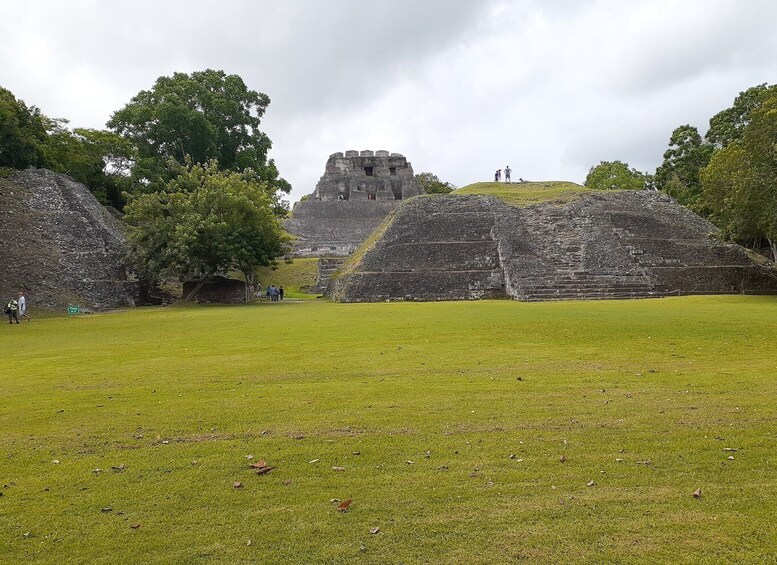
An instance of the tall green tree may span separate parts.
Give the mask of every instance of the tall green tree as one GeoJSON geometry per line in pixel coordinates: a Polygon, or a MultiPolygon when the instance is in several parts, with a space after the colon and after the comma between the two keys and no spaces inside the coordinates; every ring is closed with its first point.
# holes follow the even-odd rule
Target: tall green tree
{"type": "Polygon", "coordinates": [[[422,188],[426,194],[447,194],[458,188],[451,183],[440,180],[438,176],[430,172],[422,172],[415,175],[415,179],[422,188]]]}
{"type": "Polygon", "coordinates": [[[731,142],[713,156],[709,165],[701,174],[704,204],[710,211],[710,218],[728,236],[743,243],[752,243],[764,238],[770,246],[774,260],[777,261],[777,91],[773,90],[761,100],[760,106],[751,113],[749,122],[743,129],[739,139],[731,142]]]}
{"type": "Polygon", "coordinates": [[[663,156],[664,161],[657,169],[654,176],[656,188],[666,192],[682,204],[696,207],[697,201],[701,192],[699,173],[710,161],[714,148],[712,144],[704,142],[696,127],[686,124],[675,129],[670,138],[669,147],[663,156]]]}
{"type": "Polygon", "coordinates": [[[745,129],[750,122],[752,113],[759,108],[764,99],[777,90],[777,85],[770,86],[765,83],[750,88],[740,93],[735,99],[732,106],[718,113],[710,119],[710,126],[705,136],[707,142],[718,148],[725,148],[728,144],[741,138],[745,129]]]}
{"type": "Polygon", "coordinates": [[[644,189],[649,180],[649,175],[632,168],[625,162],[617,161],[602,161],[596,166],[590,169],[585,181],[584,185],[590,188],[606,190],[607,189],[630,189],[635,190],[644,189]]]}
{"type": "Polygon", "coordinates": [[[208,70],[190,73],[176,73],[169,77],[159,77],[151,89],[141,91],[123,108],[113,114],[107,125],[111,129],[132,142],[137,149],[138,157],[133,170],[133,178],[149,192],[161,189],[176,173],[167,166],[171,159],[183,165],[188,155],[193,163],[207,163],[215,160],[221,170],[243,171],[250,168],[259,179],[275,190],[288,193],[290,185],[281,178],[273,161],[266,158],[271,145],[269,137],[259,129],[261,119],[271,101],[267,95],[247,88],[243,80],[237,75],[227,75],[222,70],[208,70]]]}
{"type": "Polygon", "coordinates": [[[254,273],[257,267],[271,265],[286,252],[288,239],[275,212],[270,189],[262,182],[233,171],[220,171],[216,163],[212,162],[206,165],[196,164],[179,170],[177,176],[167,183],[164,191],[135,195],[125,209],[125,218],[130,227],[129,238],[131,259],[137,271],[145,281],[152,284],[168,276],[200,278],[202,284],[216,273],[237,270],[244,274],[247,285],[253,283],[254,273]]]}
{"type": "Polygon", "coordinates": [[[83,129],[69,130],[66,126],[67,120],[47,120],[48,135],[45,146],[46,166],[57,172],[69,175],[89,188],[92,193],[104,204],[121,210],[125,202],[123,193],[131,189],[131,182],[129,172],[134,159],[134,148],[131,143],[113,132],[102,130],[83,129]]]}
{"type": "Polygon", "coordinates": [[[9,90],[0,87],[0,167],[5,167],[21,169],[31,166],[36,167],[44,166],[46,161],[44,148],[47,136],[45,118],[36,106],[27,106],[22,100],[18,100],[9,90]]]}

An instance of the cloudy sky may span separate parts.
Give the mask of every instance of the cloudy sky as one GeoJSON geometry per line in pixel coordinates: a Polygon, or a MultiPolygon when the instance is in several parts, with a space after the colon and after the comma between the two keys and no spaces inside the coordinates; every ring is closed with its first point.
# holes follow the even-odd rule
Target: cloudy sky
{"type": "Polygon", "coordinates": [[[292,200],[312,191],[329,154],[348,149],[386,149],[407,155],[417,172],[431,171],[459,186],[491,178],[495,169],[510,165],[516,178],[583,181],[589,168],[602,160],[621,160],[651,173],[660,162],[672,128],[688,122],[705,131],[710,116],[731,104],[738,92],[756,84],[777,82],[777,2],[770,0],[187,0],[100,1],[96,0],[0,0],[0,85],[50,116],[69,118],[72,126],[99,128],[139,90],[150,88],[158,76],[212,68],[241,75],[250,88],[266,93],[273,99],[262,125],[273,141],[272,156],[293,187],[292,200]]]}

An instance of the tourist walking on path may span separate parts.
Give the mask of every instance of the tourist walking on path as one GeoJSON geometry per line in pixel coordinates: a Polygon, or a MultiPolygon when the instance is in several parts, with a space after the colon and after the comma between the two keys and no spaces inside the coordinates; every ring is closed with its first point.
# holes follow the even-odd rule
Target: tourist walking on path
{"type": "Polygon", "coordinates": [[[26,303],[26,299],[22,290],[20,290],[18,294],[17,305],[18,303],[18,317],[20,320],[26,318],[31,322],[31,317],[26,314],[27,308],[26,303]]]}
{"type": "Polygon", "coordinates": [[[504,170],[505,176],[505,181],[506,183],[510,183],[511,181],[511,170],[508,165],[504,170]]]}
{"type": "Polygon", "coordinates": [[[18,304],[15,299],[11,299],[5,307],[4,311],[7,315],[9,320],[9,324],[13,324],[14,319],[18,325],[19,324],[18,311],[18,304]]]}
{"type": "Polygon", "coordinates": [[[267,287],[266,292],[266,298],[267,300],[271,300],[272,292],[272,285],[271,285],[267,287]]]}
{"type": "Polygon", "coordinates": [[[279,291],[279,299],[282,300],[284,299],[284,290],[282,286],[280,286],[279,291]]]}

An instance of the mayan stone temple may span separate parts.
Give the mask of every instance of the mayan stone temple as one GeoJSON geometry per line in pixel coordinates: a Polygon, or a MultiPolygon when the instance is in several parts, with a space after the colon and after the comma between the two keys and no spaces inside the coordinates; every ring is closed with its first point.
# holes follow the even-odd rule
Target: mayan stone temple
{"type": "Polygon", "coordinates": [[[421,194],[422,190],[415,180],[412,166],[403,155],[382,150],[376,151],[351,151],[333,153],[328,159],[324,174],[319,180],[313,193],[295,205],[291,217],[285,224],[287,231],[297,237],[292,255],[298,257],[321,257],[320,266],[319,286],[323,289],[331,272],[364,242],[390,212],[397,208],[403,200],[421,194]]]}

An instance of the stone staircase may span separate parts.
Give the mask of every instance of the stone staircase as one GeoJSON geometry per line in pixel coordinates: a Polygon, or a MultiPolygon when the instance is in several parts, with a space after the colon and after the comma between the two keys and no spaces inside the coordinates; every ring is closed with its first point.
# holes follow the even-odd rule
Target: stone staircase
{"type": "Polygon", "coordinates": [[[538,258],[536,263],[528,267],[518,264],[512,265],[513,274],[510,278],[513,296],[524,301],[618,299],[658,297],[663,295],[639,264],[641,250],[625,244],[623,234],[612,228],[608,234],[599,233],[588,215],[578,214],[566,207],[549,207],[540,214],[522,214],[521,225],[525,231],[523,235],[530,244],[534,256],[538,258]],[[586,252],[592,239],[607,239],[613,244],[611,253],[620,257],[626,267],[615,275],[610,268],[606,273],[598,271],[591,257],[586,257],[586,252]]]}
{"type": "Polygon", "coordinates": [[[326,289],[331,277],[347,259],[347,257],[320,257],[318,263],[318,277],[316,286],[310,290],[314,292],[324,292],[326,289]]]}
{"type": "Polygon", "coordinates": [[[560,300],[626,299],[632,298],[661,297],[664,293],[658,292],[647,277],[630,275],[618,276],[588,273],[583,271],[557,271],[550,279],[522,279],[522,300],[531,301],[560,300]]]}

